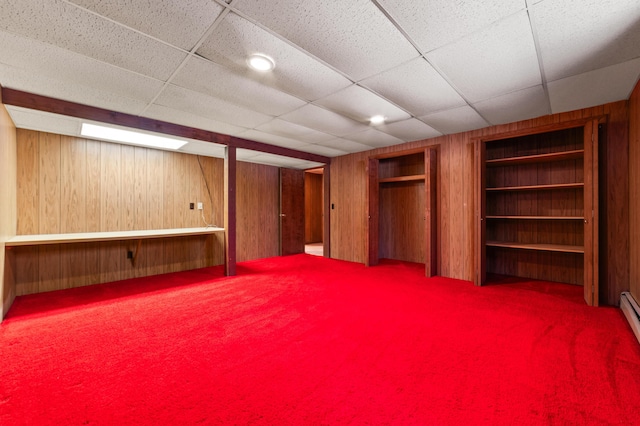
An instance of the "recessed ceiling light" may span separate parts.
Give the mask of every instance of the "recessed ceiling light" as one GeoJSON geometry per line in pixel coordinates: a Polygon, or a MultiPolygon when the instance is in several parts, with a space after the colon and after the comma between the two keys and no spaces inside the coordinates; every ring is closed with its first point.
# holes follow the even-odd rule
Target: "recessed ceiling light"
{"type": "Polygon", "coordinates": [[[386,118],[382,115],[375,115],[370,118],[370,123],[373,125],[378,125],[384,123],[385,119],[386,118]]]}
{"type": "Polygon", "coordinates": [[[156,148],[176,150],[185,145],[187,141],[158,136],[149,134],[103,126],[86,123],[82,123],[81,135],[109,141],[119,142],[156,148]]]}
{"type": "Polygon", "coordinates": [[[269,71],[275,68],[275,63],[273,59],[265,55],[261,54],[253,54],[248,58],[248,62],[249,66],[255,70],[263,72],[269,71]]]}

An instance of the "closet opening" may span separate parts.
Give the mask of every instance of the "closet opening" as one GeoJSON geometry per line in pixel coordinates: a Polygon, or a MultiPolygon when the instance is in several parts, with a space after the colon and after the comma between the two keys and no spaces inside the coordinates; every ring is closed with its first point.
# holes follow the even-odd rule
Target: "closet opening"
{"type": "Polygon", "coordinates": [[[305,253],[320,256],[324,256],[324,214],[323,210],[324,200],[324,168],[305,170],[304,186],[305,200],[305,253]]]}

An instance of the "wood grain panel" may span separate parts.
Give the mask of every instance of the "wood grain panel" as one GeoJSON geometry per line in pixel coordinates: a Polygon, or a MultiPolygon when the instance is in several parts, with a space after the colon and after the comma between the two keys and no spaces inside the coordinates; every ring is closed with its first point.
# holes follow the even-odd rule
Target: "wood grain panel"
{"type": "Polygon", "coordinates": [[[138,147],[134,147],[133,174],[133,179],[132,183],[133,189],[133,210],[134,214],[132,228],[134,230],[152,229],[148,224],[148,217],[147,213],[148,203],[147,179],[148,173],[148,166],[149,162],[147,156],[149,149],[138,147]]]}
{"type": "Polygon", "coordinates": [[[304,191],[305,197],[305,243],[313,243],[322,242],[323,238],[323,175],[315,173],[305,173],[305,187],[304,191]]]}
{"type": "MultiPolygon", "coordinates": [[[[218,182],[209,182],[221,205],[222,161],[218,159],[208,159],[211,165],[208,175],[204,178],[193,156],[176,153],[169,153],[145,148],[115,145],[109,143],[29,131],[20,131],[20,154],[17,161],[22,191],[20,211],[23,234],[39,233],[39,224],[53,207],[40,199],[57,191],[43,191],[54,182],[59,181],[57,206],[61,206],[58,224],[62,232],[141,229],[160,229],[181,221],[188,227],[191,222],[200,227],[201,220],[196,210],[188,210],[188,202],[173,206],[173,200],[197,198],[201,192],[201,180],[217,178],[218,182]],[[43,158],[41,141],[45,141],[46,163],[43,158]],[[174,180],[165,180],[165,174],[170,177],[179,176],[174,180]],[[165,211],[165,200],[171,200],[165,211]]],[[[162,273],[168,270],[181,270],[223,263],[223,237],[176,238],[143,243],[134,266],[126,253],[137,249],[137,242],[77,244],[51,247],[45,250],[38,248],[19,248],[13,257],[16,280],[16,291],[23,294],[80,286],[118,279],[162,273]]]]}
{"type": "Polygon", "coordinates": [[[73,138],[66,136],[61,136],[60,143],[61,173],[60,172],[61,186],[61,202],[64,212],[61,216],[61,221],[60,232],[64,233],[87,232],[86,220],[87,216],[86,209],[86,141],[82,140],[73,140],[73,138]]]}
{"type": "MultiPolygon", "coordinates": [[[[640,81],[632,93],[629,103],[629,216],[634,219],[630,221],[629,244],[629,254],[630,264],[629,277],[630,291],[636,301],[640,301],[640,221],[636,218],[640,218],[640,109],[640,81]]],[[[611,144],[610,138],[608,143],[611,144]]]]}
{"type": "Polygon", "coordinates": [[[237,262],[279,255],[279,185],[279,168],[271,166],[241,162],[237,162],[237,262]]]}
{"type": "Polygon", "coordinates": [[[456,173],[452,159],[452,142],[450,137],[446,137],[446,142],[441,145],[441,166],[442,174],[441,176],[440,207],[442,219],[440,226],[440,232],[441,236],[440,243],[440,247],[442,254],[440,257],[440,269],[442,276],[454,277],[453,265],[454,261],[452,258],[454,250],[454,243],[452,233],[453,222],[451,219],[451,203],[453,187],[452,182],[452,174],[456,173]]]}
{"type": "Polygon", "coordinates": [[[402,182],[380,185],[379,192],[379,257],[419,263],[425,263],[425,210],[426,206],[424,181],[422,182],[402,182]]]}
{"type": "Polygon", "coordinates": [[[618,102],[604,107],[608,120],[603,126],[600,143],[601,147],[600,152],[604,154],[600,159],[601,167],[599,177],[601,183],[600,200],[605,203],[600,209],[599,223],[604,226],[600,233],[602,242],[599,252],[601,257],[600,288],[600,304],[619,305],[621,292],[629,291],[630,275],[630,229],[631,218],[637,217],[630,214],[630,187],[629,176],[630,168],[636,168],[637,163],[633,163],[629,156],[630,145],[631,141],[629,133],[631,125],[628,104],[624,102],[618,102]]]}
{"type": "Polygon", "coordinates": [[[115,231],[120,229],[121,225],[122,210],[121,173],[121,145],[104,143],[101,146],[100,158],[101,198],[101,220],[100,231],[115,231]]]}
{"type": "Polygon", "coordinates": [[[39,137],[39,226],[38,233],[60,233],[61,215],[61,195],[60,162],[61,158],[60,147],[60,136],[47,133],[41,133],[39,137]]]}
{"type": "Polygon", "coordinates": [[[280,252],[281,256],[303,253],[305,240],[304,235],[305,224],[304,175],[304,171],[295,169],[284,168],[280,168],[280,252]]]}
{"type": "Polygon", "coordinates": [[[9,249],[5,254],[5,240],[16,235],[17,213],[17,146],[16,129],[3,104],[0,96],[0,294],[2,301],[0,308],[0,320],[1,322],[16,297],[15,266],[15,258],[9,249]]]}
{"type": "Polygon", "coordinates": [[[21,160],[17,162],[17,209],[20,213],[17,218],[17,234],[34,234],[39,233],[39,163],[39,133],[35,131],[19,129],[16,130],[17,159],[21,160]]]}

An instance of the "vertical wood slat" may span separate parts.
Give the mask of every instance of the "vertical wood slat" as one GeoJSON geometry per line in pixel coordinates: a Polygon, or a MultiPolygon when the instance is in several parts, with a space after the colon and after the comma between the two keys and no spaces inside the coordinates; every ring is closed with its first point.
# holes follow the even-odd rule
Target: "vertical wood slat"
{"type": "Polygon", "coordinates": [[[584,234],[585,232],[584,243],[585,250],[584,259],[584,297],[588,305],[598,306],[599,302],[598,275],[598,191],[598,124],[597,120],[593,120],[584,125],[584,146],[585,150],[584,159],[584,180],[585,186],[584,195],[585,221],[584,234]]]}
{"type": "MultiPolygon", "coordinates": [[[[629,218],[640,218],[640,167],[636,167],[640,162],[640,84],[637,84],[630,98],[629,107],[629,186],[629,218]]],[[[636,219],[630,221],[629,240],[629,274],[630,292],[636,301],[640,301],[640,221],[636,219]]],[[[611,139],[607,143],[612,144],[611,139]]]]}
{"type": "Polygon", "coordinates": [[[425,211],[425,240],[426,244],[425,251],[425,275],[429,277],[437,275],[437,261],[438,255],[437,232],[437,170],[438,166],[436,149],[426,149],[425,152],[425,211]]]}
{"type": "MultiPolygon", "coordinates": [[[[86,223],[87,218],[86,209],[86,140],[73,140],[69,137],[62,136],[60,145],[61,161],[61,203],[65,212],[61,215],[61,223],[60,232],[64,233],[85,232],[87,228],[86,223]]],[[[61,281],[60,288],[70,288],[76,285],[86,285],[87,269],[89,265],[86,260],[86,254],[83,250],[79,252],[61,244],[60,249],[61,273],[61,281]]]]}
{"type": "Polygon", "coordinates": [[[474,167],[476,184],[475,185],[475,221],[476,225],[475,232],[476,237],[475,242],[475,270],[474,281],[475,285],[483,285],[486,281],[487,262],[486,257],[486,200],[485,196],[486,180],[486,173],[485,169],[486,157],[486,148],[484,142],[478,140],[475,144],[475,160],[474,167]]]}
{"type": "Polygon", "coordinates": [[[17,157],[21,160],[17,162],[17,211],[21,213],[17,215],[17,234],[36,234],[40,232],[39,217],[39,184],[40,180],[39,175],[39,133],[35,131],[19,129],[17,129],[17,157]]]}
{"type": "Polygon", "coordinates": [[[236,178],[236,148],[227,146],[225,149],[224,168],[224,217],[225,239],[225,274],[228,276],[236,276],[236,178]]]}
{"type": "Polygon", "coordinates": [[[379,193],[378,174],[379,160],[374,158],[369,158],[367,165],[367,202],[366,219],[367,223],[366,242],[366,246],[367,254],[365,264],[367,266],[373,266],[378,264],[379,248],[379,193]]]}
{"type": "Polygon", "coordinates": [[[331,258],[331,224],[330,220],[332,207],[331,202],[331,195],[330,191],[331,187],[331,179],[330,168],[328,165],[323,168],[323,249],[324,257],[331,258]]]}

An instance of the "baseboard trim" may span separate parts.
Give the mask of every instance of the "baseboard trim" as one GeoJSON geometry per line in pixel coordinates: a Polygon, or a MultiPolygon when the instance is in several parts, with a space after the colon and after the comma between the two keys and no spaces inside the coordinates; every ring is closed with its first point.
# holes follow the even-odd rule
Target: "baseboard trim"
{"type": "Polygon", "coordinates": [[[628,292],[622,292],[620,302],[620,307],[628,321],[639,343],[640,343],[640,307],[632,295],[628,292]]]}

